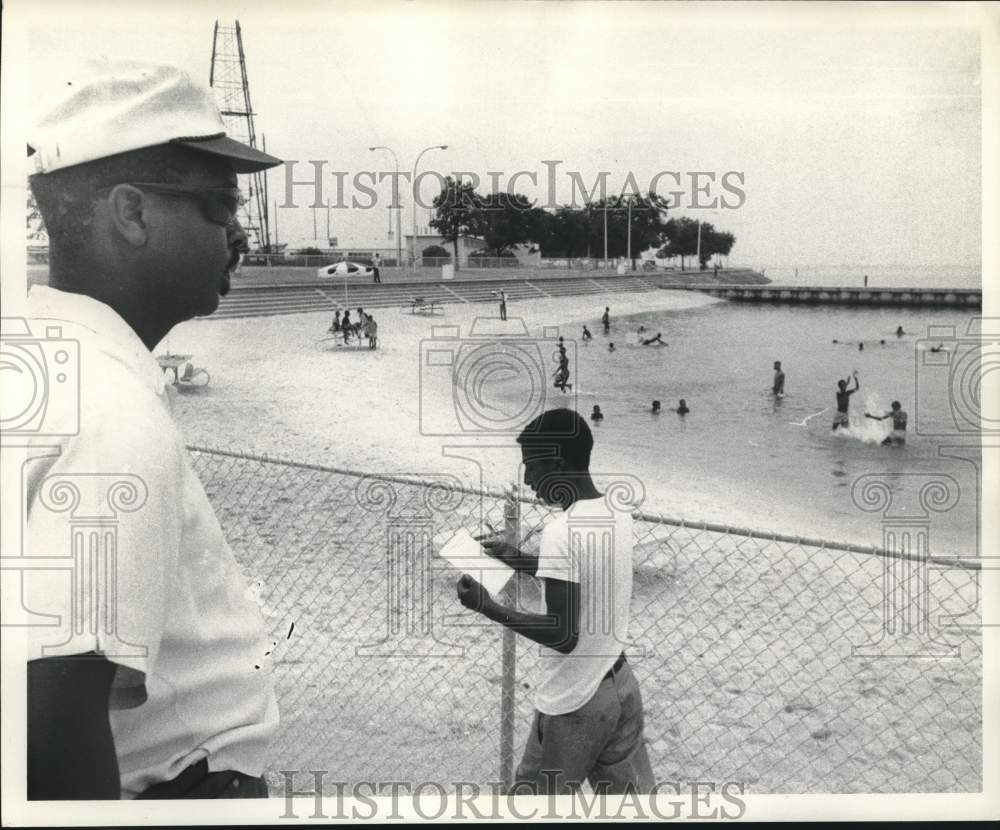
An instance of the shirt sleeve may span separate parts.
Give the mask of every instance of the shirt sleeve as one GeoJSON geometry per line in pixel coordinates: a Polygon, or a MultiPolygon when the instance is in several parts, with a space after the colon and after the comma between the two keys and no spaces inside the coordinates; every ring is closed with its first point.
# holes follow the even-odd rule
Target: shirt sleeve
{"type": "Polygon", "coordinates": [[[539,578],[549,578],[576,583],[580,583],[578,552],[570,545],[569,528],[565,512],[545,527],[542,532],[539,551],[538,568],[536,574],[539,578]]]}
{"type": "Polygon", "coordinates": [[[182,527],[181,478],[183,467],[171,421],[159,423],[156,400],[152,418],[139,418],[137,412],[116,413],[107,405],[83,415],[81,433],[62,443],[58,457],[44,460],[41,470],[25,475],[27,553],[31,557],[43,557],[48,567],[25,570],[21,589],[25,609],[39,615],[28,629],[28,660],[96,652],[119,666],[111,703],[124,707],[138,705],[144,698],[144,682],[156,663],[164,628],[171,575],[176,571],[182,527]]]}

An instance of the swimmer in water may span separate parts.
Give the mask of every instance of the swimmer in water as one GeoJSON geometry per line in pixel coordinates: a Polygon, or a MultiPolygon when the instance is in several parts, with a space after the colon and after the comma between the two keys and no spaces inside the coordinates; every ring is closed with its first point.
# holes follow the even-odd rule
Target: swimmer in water
{"type": "Polygon", "coordinates": [[[880,341],[880,345],[884,346],[886,342],[884,339],[881,339],[880,341]]]}
{"type": "Polygon", "coordinates": [[[784,395],[785,374],[782,369],[780,361],[775,361],[773,365],[774,375],[772,390],[772,392],[777,398],[784,395]]]}
{"type": "Polygon", "coordinates": [[[682,416],[688,414],[690,410],[687,405],[685,399],[680,399],[678,408],[675,410],[677,414],[682,415],[682,416]]]}
{"type": "Polygon", "coordinates": [[[583,326],[582,340],[587,341],[592,340],[592,334],[586,325],[583,326]]]}
{"type": "Polygon", "coordinates": [[[891,410],[880,416],[865,413],[866,417],[871,419],[880,421],[891,417],[893,425],[892,431],[882,442],[883,445],[899,446],[905,445],[906,437],[906,430],[908,417],[906,412],[902,409],[899,401],[893,401],[891,404],[891,410]]]}
{"type": "Polygon", "coordinates": [[[865,350],[864,349],[864,344],[863,342],[859,342],[858,346],[858,350],[861,351],[865,350]]]}
{"type": "Polygon", "coordinates": [[[559,366],[554,376],[554,386],[565,393],[567,391],[567,387],[571,389],[573,385],[568,383],[570,375],[569,362],[565,348],[560,341],[559,348],[560,355],[559,358],[559,366]]]}
{"type": "Polygon", "coordinates": [[[836,394],[837,410],[832,428],[834,431],[841,427],[849,427],[849,409],[850,397],[861,387],[857,375],[857,371],[852,374],[856,386],[852,389],[847,388],[848,382],[846,379],[838,381],[838,390],[836,394]]]}
{"type": "Polygon", "coordinates": [[[659,400],[652,400],[651,413],[654,414],[660,414],[661,410],[661,404],[659,400]]]}
{"type": "Polygon", "coordinates": [[[942,351],[943,349],[943,344],[940,344],[940,343],[936,346],[930,347],[929,351],[933,353],[938,353],[942,351]]]}
{"type": "Polygon", "coordinates": [[[651,345],[669,345],[664,341],[662,339],[662,335],[659,331],[654,337],[648,338],[642,340],[642,345],[646,346],[651,345]]]}
{"type": "Polygon", "coordinates": [[[637,330],[637,334],[641,335],[646,332],[646,328],[644,325],[640,325],[637,330]]]}
{"type": "Polygon", "coordinates": [[[569,368],[561,366],[557,370],[554,376],[554,387],[560,389],[564,394],[567,390],[567,386],[570,390],[573,385],[568,383],[569,375],[569,368]]]}
{"type": "Polygon", "coordinates": [[[597,422],[603,420],[604,417],[599,406],[598,405],[594,405],[590,418],[592,421],[597,422]]]}
{"type": "Polygon", "coordinates": [[[897,327],[895,334],[898,338],[904,336],[905,333],[902,326],[901,325],[897,327]]]}
{"type": "Polygon", "coordinates": [[[615,345],[612,341],[610,344],[609,342],[609,352],[611,352],[615,351],[615,345]]]}

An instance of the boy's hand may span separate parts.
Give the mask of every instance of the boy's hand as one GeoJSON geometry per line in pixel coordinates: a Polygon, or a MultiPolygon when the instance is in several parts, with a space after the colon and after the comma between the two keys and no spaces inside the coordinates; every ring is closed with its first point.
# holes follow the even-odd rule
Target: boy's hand
{"type": "Polygon", "coordinates": [[[457,592],[458,598],[462,605],[469,609],[477,612],[481,612],[486,603],[491,599],[489,592],[477,581],[469,575],[463,575],[457,583],[457,592]]]}
{"type": "Polygon", "coordinates": [[[508,542],[506,538],[501,534],[488,535],[476,536],[475,539],[480,542],[486,554],[507,564],[511,564],[522,558],[522,553],[518,548],[508,542]]]}

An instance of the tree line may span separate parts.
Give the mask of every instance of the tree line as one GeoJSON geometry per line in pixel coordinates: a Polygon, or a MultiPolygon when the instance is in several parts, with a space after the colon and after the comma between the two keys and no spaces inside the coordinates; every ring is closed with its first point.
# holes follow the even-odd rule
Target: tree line
{"type": "MultiPolygon", "coordinates": [[[[429,225],[453,246],[457,263],[459,236],[483,237],[488,255],[500,257],[511,254],[511,249],[520,244],[537,243],[548,258],[604,257],[606,240],[608,258],[627,257],[629,250],[628,229],[631,212],[631,254],[636,259],[642,251],[656,249],[658,258],[680,257],[683,269],[686,258],[698,255],[698,221],[687,217],[667,218],[667,201],[653,191],[643,195],[613,196],[590,202],[583,208],[564,206],[552,211],[532,206],[531,200],[522,194],[502,192],[485,195],[476,192],[472,184],[447,176],[444,187],[433,203],[435,214],[429,225]]],[[[700,222],[700,266],[703,270],[714,254],[728,255],[735,242],[734,234],[716,230],[710,222],[700,222]]]]}

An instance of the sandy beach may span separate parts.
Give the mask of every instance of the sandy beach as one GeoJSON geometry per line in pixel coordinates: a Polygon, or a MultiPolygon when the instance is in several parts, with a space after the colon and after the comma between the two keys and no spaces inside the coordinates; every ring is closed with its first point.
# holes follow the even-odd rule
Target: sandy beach
{"type": "MultiPolygon", "coordinates": [[[[893,660],[855,657],[852,647],[879,639],[881,559],[648,523],[637,526],[633,661],[646,699],[648,748],[657,774],[664,780],[739,780],[753,792],[975,791],[979,785],[981,656],[974,636],[947,637],[962,658],[893,660]]],[[[273,660],[283,717],[269,780],[279,786],[278,768],[326,769],[333,780],[362,781],[371,769],[402,777],[487,781],[498,776],[500,653],[498,628],[476,626],[454,599],[456,572],[420,561],[424,548],[402,570],[421,568],[424,592],[410,593],[408,575],[393,594],[392,534],[411,526],[407,511],[431,501],[421,487],[392,485],[401,525],[385,504],[362,504],[381,483],[335,472],[196,453],[195,463],[274,637],[273,660]],[[419,613],[428,613],[436,637],[408,636],[419,613]]],[[[190,443],[368,473],[425,478],[451,472],[466,486],[499,486],[516,476],[518,454],[512,439],[470,441],[421,432],[422,406],[440,413],[455,405],[449,387],[421,384],[421,339],[433,337],[432,326],[458,326],[463,337],[477,321],[492,333],[526,326],[529,338],[552,334],[543,327],[558,324],[570,339],[604,307],[594,296],[533,302],[526,310],[512,305],[507,324],[497,320],[495,305],[451,305],[434,318],[378,309],[379,350],[326,342],[327,313],[186,323],[158,349],[190,354],[212,373],[210,385],[177,393],[174,407],[190,443]]],[[[453,509],[435,505],[424,520],[440,534],[478,525],[484,511],[496,525],[504,519],[497,499],[464,498],[453,509]]],[[[613,315],[694,307],[717,302],[694,292],[652,292],[610,300],[613,315]]],[[[974,607],[975,581],[967,572],[945,572],[932,583],[934,609],[965,615],[974,607]]],[[[531,716],[534,650],[518,645],[514,750],[519,755],[531,716]]],[[[527,506],[523,526],[536,525],[544,510],[527,506]]],[[[529,583],[521,600],[538,602],[529,583]]]]}
{"type": "MultiPolygon", "coordinates": [[[[606,303],[602,297],[586,296],[533,301],[528,308],[509,303],[508,322],[500,323],[496,304],[457,304],[432,317],[404,313],[395,308],[374,311],[379,327],[378,349],[370,352],[366,345],[345,347],[325,333],[331,321],[328,313],[213,321],[209,318],[179,325],[156,351],[192,354],[194,364],[211,372],[211,382],[204,388],[185,389],[175,397],[175,414],[191,444],[232,449],[365,472],[402,475],[450,471],[472,487],[480,484],[475,464],[444,455],[443,447],[468,442],[468,435],[426,435],[421,429],[422,406],[424,420],[454,408],[450,387],[420,381],[420,341],[431,338],[434,326],[457,326],[464,337],[478,317],[489,332],[518,334],[523,324],[530,338],[543,338],[545,326],[561,326],[558,333],[575,340],[580,334],[579,322],[598,317],[606,303]]],[[[719,302],[696,292],[670,291],[628,295],[608,300],[616,317],[644,311],[690,308],[719,302]]],[[[484,484],[497,487],[516,478],[519,456],[513,439],[484,439],[497,450],[481,453],[484,484]]],[[[561,395],[549,387],[545,404],[558,405],[561,395]]]]}

